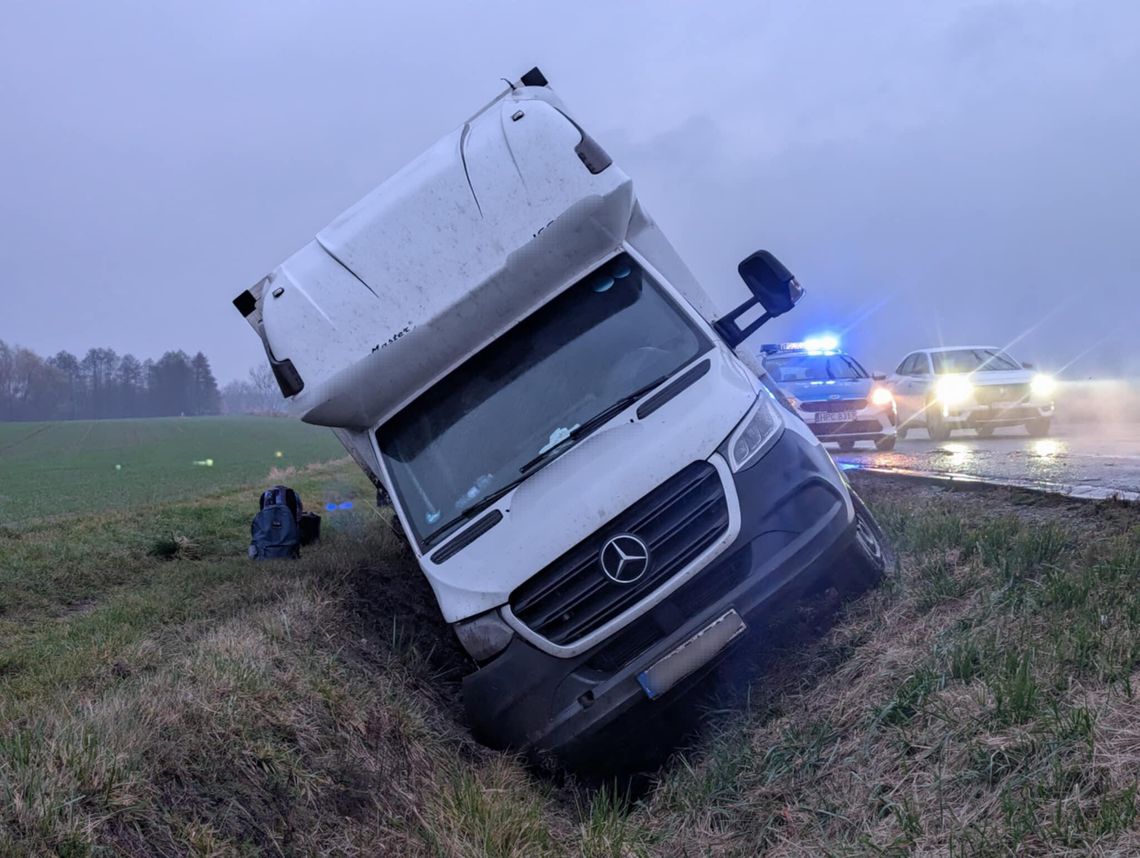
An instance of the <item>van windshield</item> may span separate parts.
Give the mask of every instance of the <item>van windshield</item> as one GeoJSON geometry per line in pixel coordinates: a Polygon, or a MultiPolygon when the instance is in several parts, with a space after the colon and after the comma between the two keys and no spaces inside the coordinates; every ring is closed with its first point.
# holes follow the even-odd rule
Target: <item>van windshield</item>
{"type": "Polygon", "coordinates": [[[572,446],[571,434],[611,406],[658,379],[667,378],[711,348],[711,342],[629,255],[622,253],[586,276],[437,382],[377,430],[378,443],[407,516],[421,545],[439,540],[485,499],[506,489],[546,463],[541,454],[572,446]]]}

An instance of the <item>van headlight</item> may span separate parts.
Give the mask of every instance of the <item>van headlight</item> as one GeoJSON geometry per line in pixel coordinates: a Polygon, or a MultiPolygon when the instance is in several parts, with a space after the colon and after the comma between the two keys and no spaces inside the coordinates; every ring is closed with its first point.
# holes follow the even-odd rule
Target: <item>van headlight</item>
{"type": "Polygon", "coordinates": [[[730,436],[728,447],[730,468],[734,473],[755,462],[783,427],[783,423],[776,405],[770,393],[766,390],[762,390],[753,407],[730,436]]]}

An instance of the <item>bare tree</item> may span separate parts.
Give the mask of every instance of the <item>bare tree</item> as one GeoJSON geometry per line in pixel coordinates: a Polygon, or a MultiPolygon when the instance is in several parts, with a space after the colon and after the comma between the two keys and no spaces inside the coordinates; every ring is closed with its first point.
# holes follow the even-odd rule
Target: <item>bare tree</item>
{"type": "Polygon", "coordinates": [[[267,364],[260,363],[250,368],[248,375],[249,381],[259,400],[258,405],[258,410],[264,412],[279,412],[283,410],[283,397],[272,371],[267,364]]]}

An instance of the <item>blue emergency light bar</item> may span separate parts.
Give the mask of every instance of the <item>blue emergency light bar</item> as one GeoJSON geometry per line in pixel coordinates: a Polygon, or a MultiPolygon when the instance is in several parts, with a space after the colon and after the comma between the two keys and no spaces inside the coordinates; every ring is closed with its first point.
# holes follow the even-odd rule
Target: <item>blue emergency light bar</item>
{"type": "Polygon", "coordinates": [[[811,337],[799,342],[777,343],[761,344],[760,352],[767,354],[790,351],[800,351],[814,353],[835,352],[839,347],[839,339],[833,335],[822,335],[815,337],[811,337]]]}

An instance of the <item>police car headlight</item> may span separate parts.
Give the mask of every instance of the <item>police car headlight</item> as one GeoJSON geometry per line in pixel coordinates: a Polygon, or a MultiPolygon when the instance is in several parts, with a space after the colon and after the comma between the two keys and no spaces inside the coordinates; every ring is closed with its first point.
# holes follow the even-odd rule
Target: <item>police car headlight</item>
{"type": "Polygon", "coordinates": [[[735,472],[755,462],[766,449],[782,428],[783,423],[771,394],[766,390],[761,390],[754,406],[741,422],[730,438],[728,445],[728,450],[731,470],[735,472]]]}
{"type": "Polygon", "coordinates": [[[1042,374],[1036,374],[1031,381],[1031,391],[1036,397],[1043,398],[1047,398],[1052,397],[1056,389],[1056,383],[1055,379],[1048,375],[1042,374]]]}
{"type": "Polygon", "coordinates": [[[883,387],[877,387],[872,392],[870,398],[872,404],[878,407],[889,407],[894,401],[891,391],[883,387]]]}
{"type": "Polygon", "coordinates": [[[958,405],[969,399],[973,393],[973,384],[965,377],[954,375],[947,375],[938,380],[936,387],[936,397],[940,403],[950,406],[958,405]]]}

